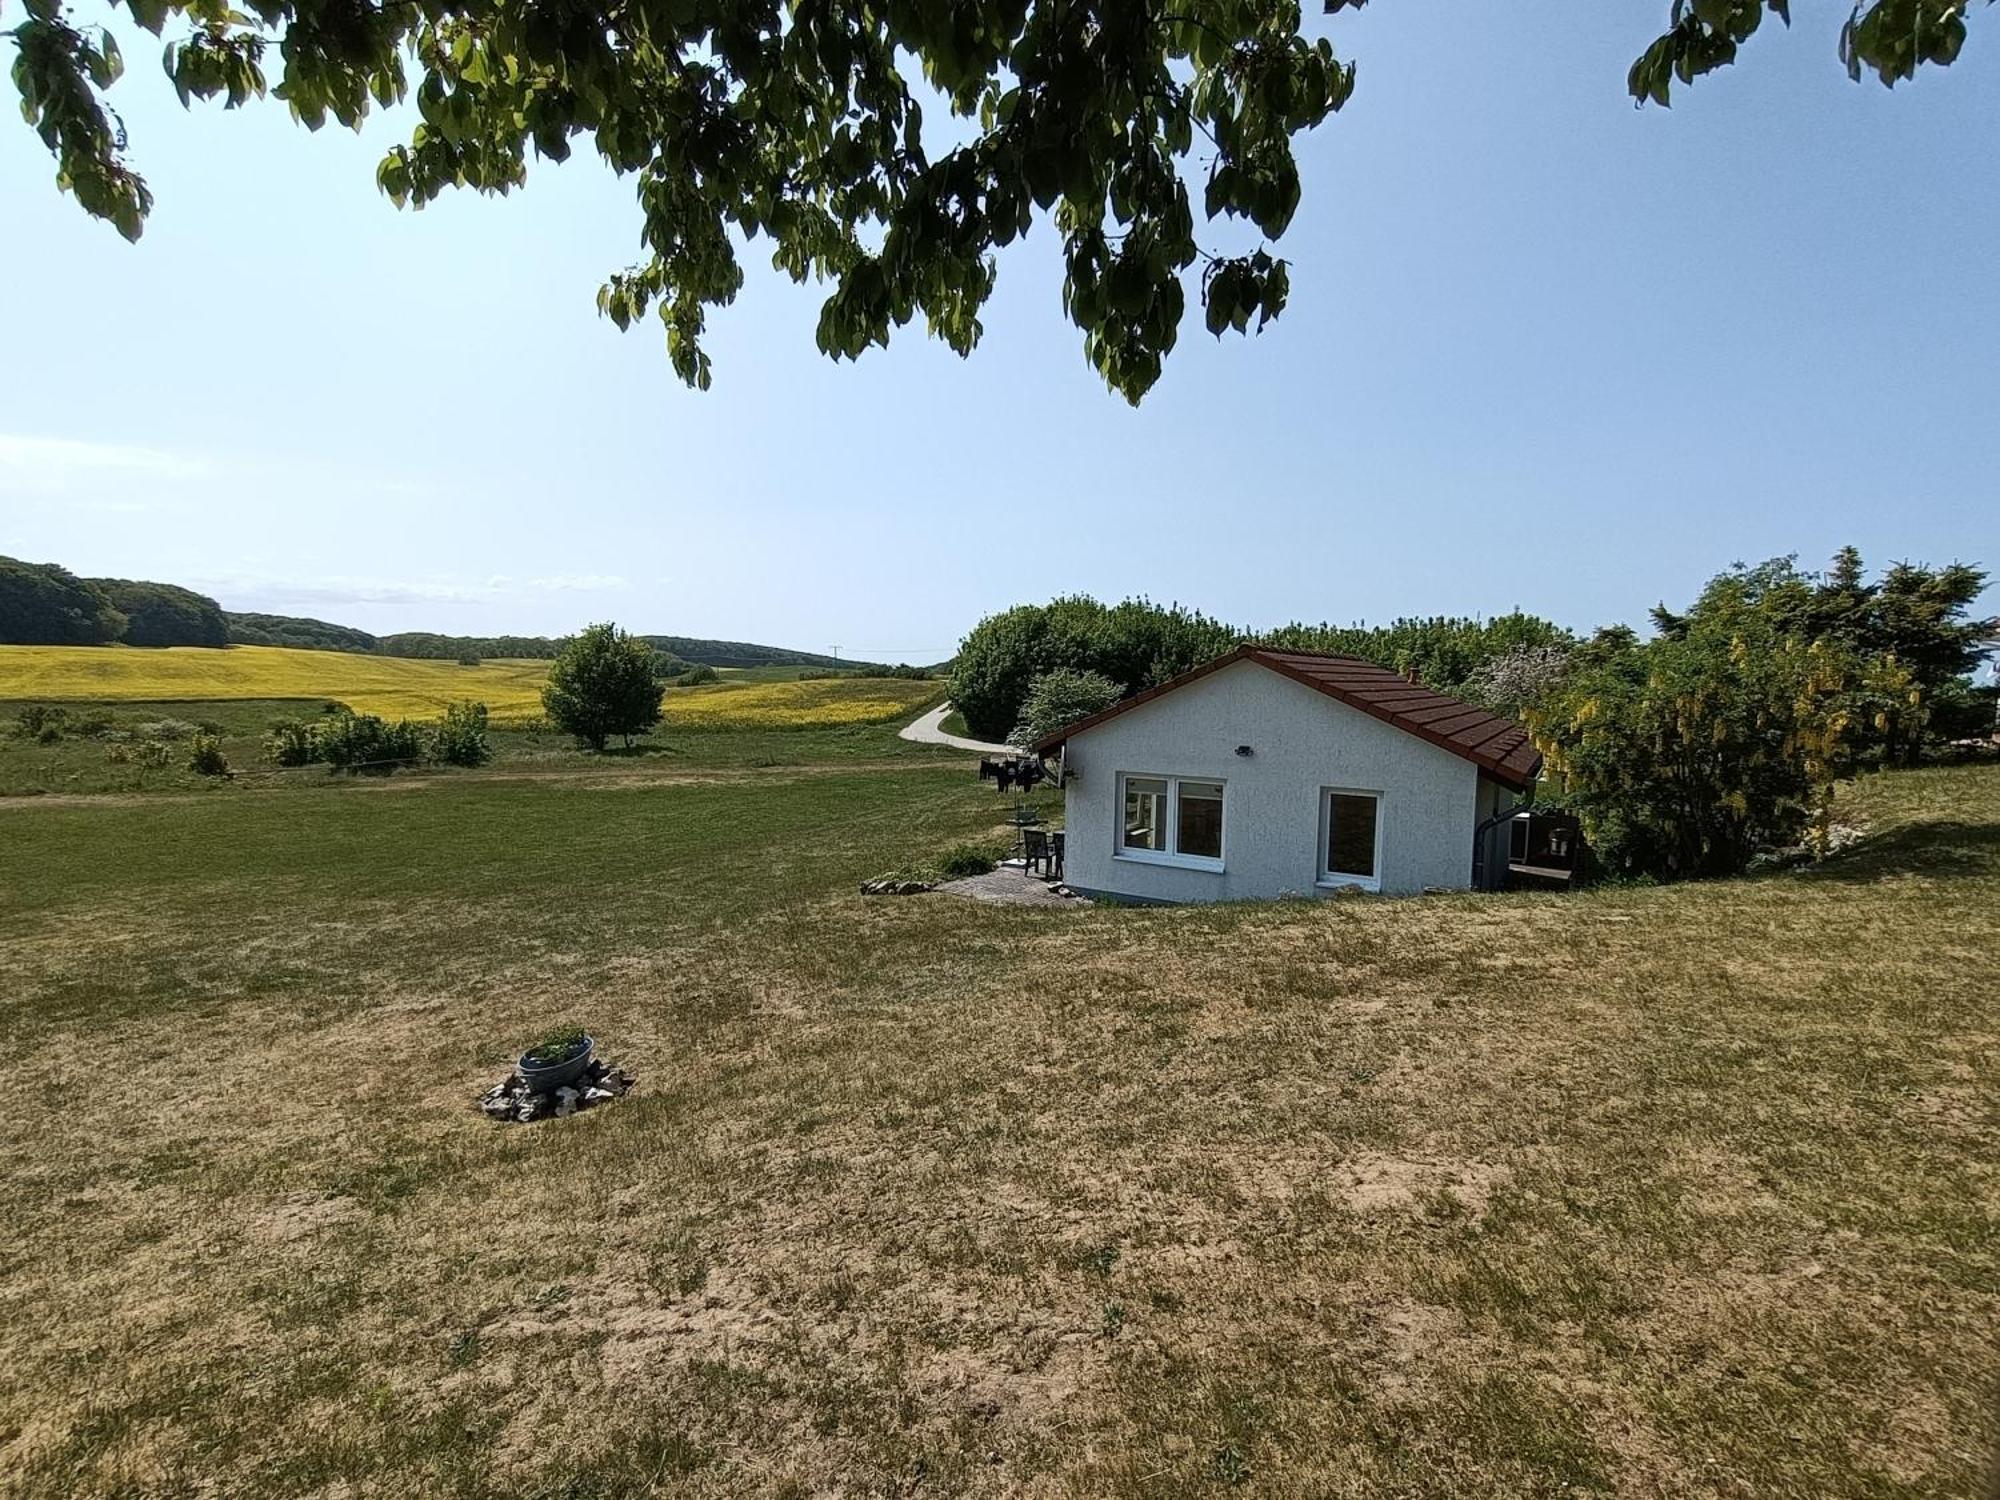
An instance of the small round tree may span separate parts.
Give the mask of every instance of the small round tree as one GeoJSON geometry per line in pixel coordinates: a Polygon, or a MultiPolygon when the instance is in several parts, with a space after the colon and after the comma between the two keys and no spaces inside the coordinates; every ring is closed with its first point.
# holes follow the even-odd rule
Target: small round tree
{"type": "Polygon", "coordinates": [[[654,649],[646,642],[607,622],[593,625],[564,642],[552,665],[542,696],[545,711],[554,724],[594,751],[602,752],[611,734],[629,739],[660,722],[663,685],[656,676],[654,649]]]}

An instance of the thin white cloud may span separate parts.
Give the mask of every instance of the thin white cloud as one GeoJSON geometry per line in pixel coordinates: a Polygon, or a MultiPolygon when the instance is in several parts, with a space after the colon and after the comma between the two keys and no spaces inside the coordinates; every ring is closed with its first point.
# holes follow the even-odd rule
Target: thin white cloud
{"type": "Polygon", "coordinates": [[[429,477],[401,472],[367,472],[316,456],[308,466],[280,455],[169,450],[142,445],[0,431],[0,494],[59,497],[41,502],[39,510],[124,513],[181,508],[189,497],[171,497],[171,487],[201,481],[212,491],[238,493],[277,483],[295,491],[302,481],[349,496],[373,496],[403,500],[435,497],[440,489],[429,477]]]}
{"type": "Polygon", "coordinates": [[[595,593],[622,590],[628,587],[628,582],[623,576],[596,574],[559,574],[553,576],[526,580],[525,588],[540,592],[576,592],[595,593]]]}
{"type": "MultiPolygon", "coordinates": [[[[204,478],[214,470],[207,457],[135,445],[13,433],[0,433],[0,488],[42,492],[63,490],[79,483],[124,477],[179,481],[204,478]]],[[[144,501],[121,502],[132,508],[144,508],[144,501]]]]}
{"type": "Polygon", "coordinates": [[[520,580],[497,574],[479,582],[442,577],[422,580],[393,580],[334,577],[308,582],[266,575],[233,574],[207,577],[192,581],[190,585],[214,596],[230,607],[248,607],[233,600],[254,600],[259,608],[323,609],[362,605],[456,605],[519,601],[546,593],[603,592],[625,588],[625,579],[612,575],[566,575],[520,580]]]}

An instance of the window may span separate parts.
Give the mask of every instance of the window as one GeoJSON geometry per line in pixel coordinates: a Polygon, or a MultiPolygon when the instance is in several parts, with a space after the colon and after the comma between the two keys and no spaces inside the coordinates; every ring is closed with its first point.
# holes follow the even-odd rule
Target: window
{"type": "Polygon", "coordinates": [[[1220,860],[1222,849],[1222,808],[1223,788],[1221,782],[1201,781],[1182,781],[1177,784],[1176,853],[1220,860]]]}
{"type": "Polygon", "coordinates": [[[1380,887],[1380,793],[1329,789],[1323,794],[1321,812],[1322,867],[1319,876],[1321,884],[1358,884],[1372,889],[1380,887]]]}
{"type": "Polygon", "coordinates": [[[1122,820],[1117,851],[1118,856],[1155,863],[1172,863],[1213,870],[1222,869],[1224,783],[1218,780],[1179,778],[1128,774],[1121,777],[1122,820]]]}

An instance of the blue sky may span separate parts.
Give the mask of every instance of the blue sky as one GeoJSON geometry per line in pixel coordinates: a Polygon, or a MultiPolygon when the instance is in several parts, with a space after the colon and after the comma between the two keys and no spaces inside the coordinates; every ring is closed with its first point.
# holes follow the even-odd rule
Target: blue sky
{"type": "MultiPolygon", "coordinates": [[[[55,193],[49,159],[11,111],[0,123],[0,190],[10,262],[0,396],[0,551],[101,573],[190,582],[236,607],[307,613],[375,629],[558,632],[606,616],[648,631],[755,639],[881,658],[938,659],[983,612],[1068,591],[1183,601],[1243,624],[1531,609],[1582,628],[1684,599],[1726,563],[1795,551],[1812,563],[1852,540],[1870,560],[2000,561],[2000,420],[1993,415],[2000,282],[1984,269],[2000,236],[2000,23],[1975,12],[1961,63],[1893,91],[1849,83],[1833,54],[1837,16],[1807,11],[1663,109],[1630,107],[1624,69],[1665,20],[1662,5],[1451,7],[1405,0],[1307,24],[1361,66],[1354,100],[1301,147],[1306,201],[1280,249],[1293,263],[1291,309],[1261,337],[1216,343],[1191,318],[1162,383],[1136,412],[1101,387],[1060,311],[1060,247],[1046,226],[1004,254],[981,349],[964,362],[914,329],[855,365],[829,363],[812,346],[818,291],[791,286],[753,246],[744,295],[712,319],[715,389],[698,395],[674,381],[654,323],[622,336],[594,310],[598,282],[637,251],[631,190],[584,156],[534,167],[525,193],[397,213],[373,187],[373,165],[408,120],[306,134],[274,100],[237,114],[178,108],[149,37],[127,40],[128,77],[112,93],[159,202],[136,248],[55,193]]],[[[1218,225],[1211,249],[1255,243],[1218,225]]]]}

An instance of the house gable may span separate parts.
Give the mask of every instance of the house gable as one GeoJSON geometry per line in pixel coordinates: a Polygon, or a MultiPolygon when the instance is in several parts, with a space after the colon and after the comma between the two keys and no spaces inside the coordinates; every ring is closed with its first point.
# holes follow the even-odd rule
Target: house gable
{"type": "Polygon", "coordinates": [[[1280,651],[1246,645],[1067,726],[1031,747],[1047,755],[1070,739],[1238,662],[1252,662],[1468,761],[1517,792],[1527,790],[1540,770],[1541,759],[1522,725],[1405,679],[1390,670],[1348,656],[1280,651]]]}
{"type": "Polygon", "coordinates": [[[1377,857],[1369,886],[1391,894],[1468,886],[1482,772],[1466,759],[1291,678],[1238,659],[1206,673],[1174,694],[1159,695],[1078,735],[1065,749],[1066,877],[1076,889],[1122,899],[1197,902],[1325,893],[1344,883],[1325,872],[1326,798],[1332,793],[1376,797],[1379,812],[1377,857]],[[1182,858],[1177,803],[1189,783],[1222,789],[1220,855],[1204,849],[1182,858]],[[1143,815],[1172,830],[1165,843],[1127,849],[1121,832],[1132,825],[1127,793],[1133,779],[1169,788],[1165,803],[1143,815]]]}

